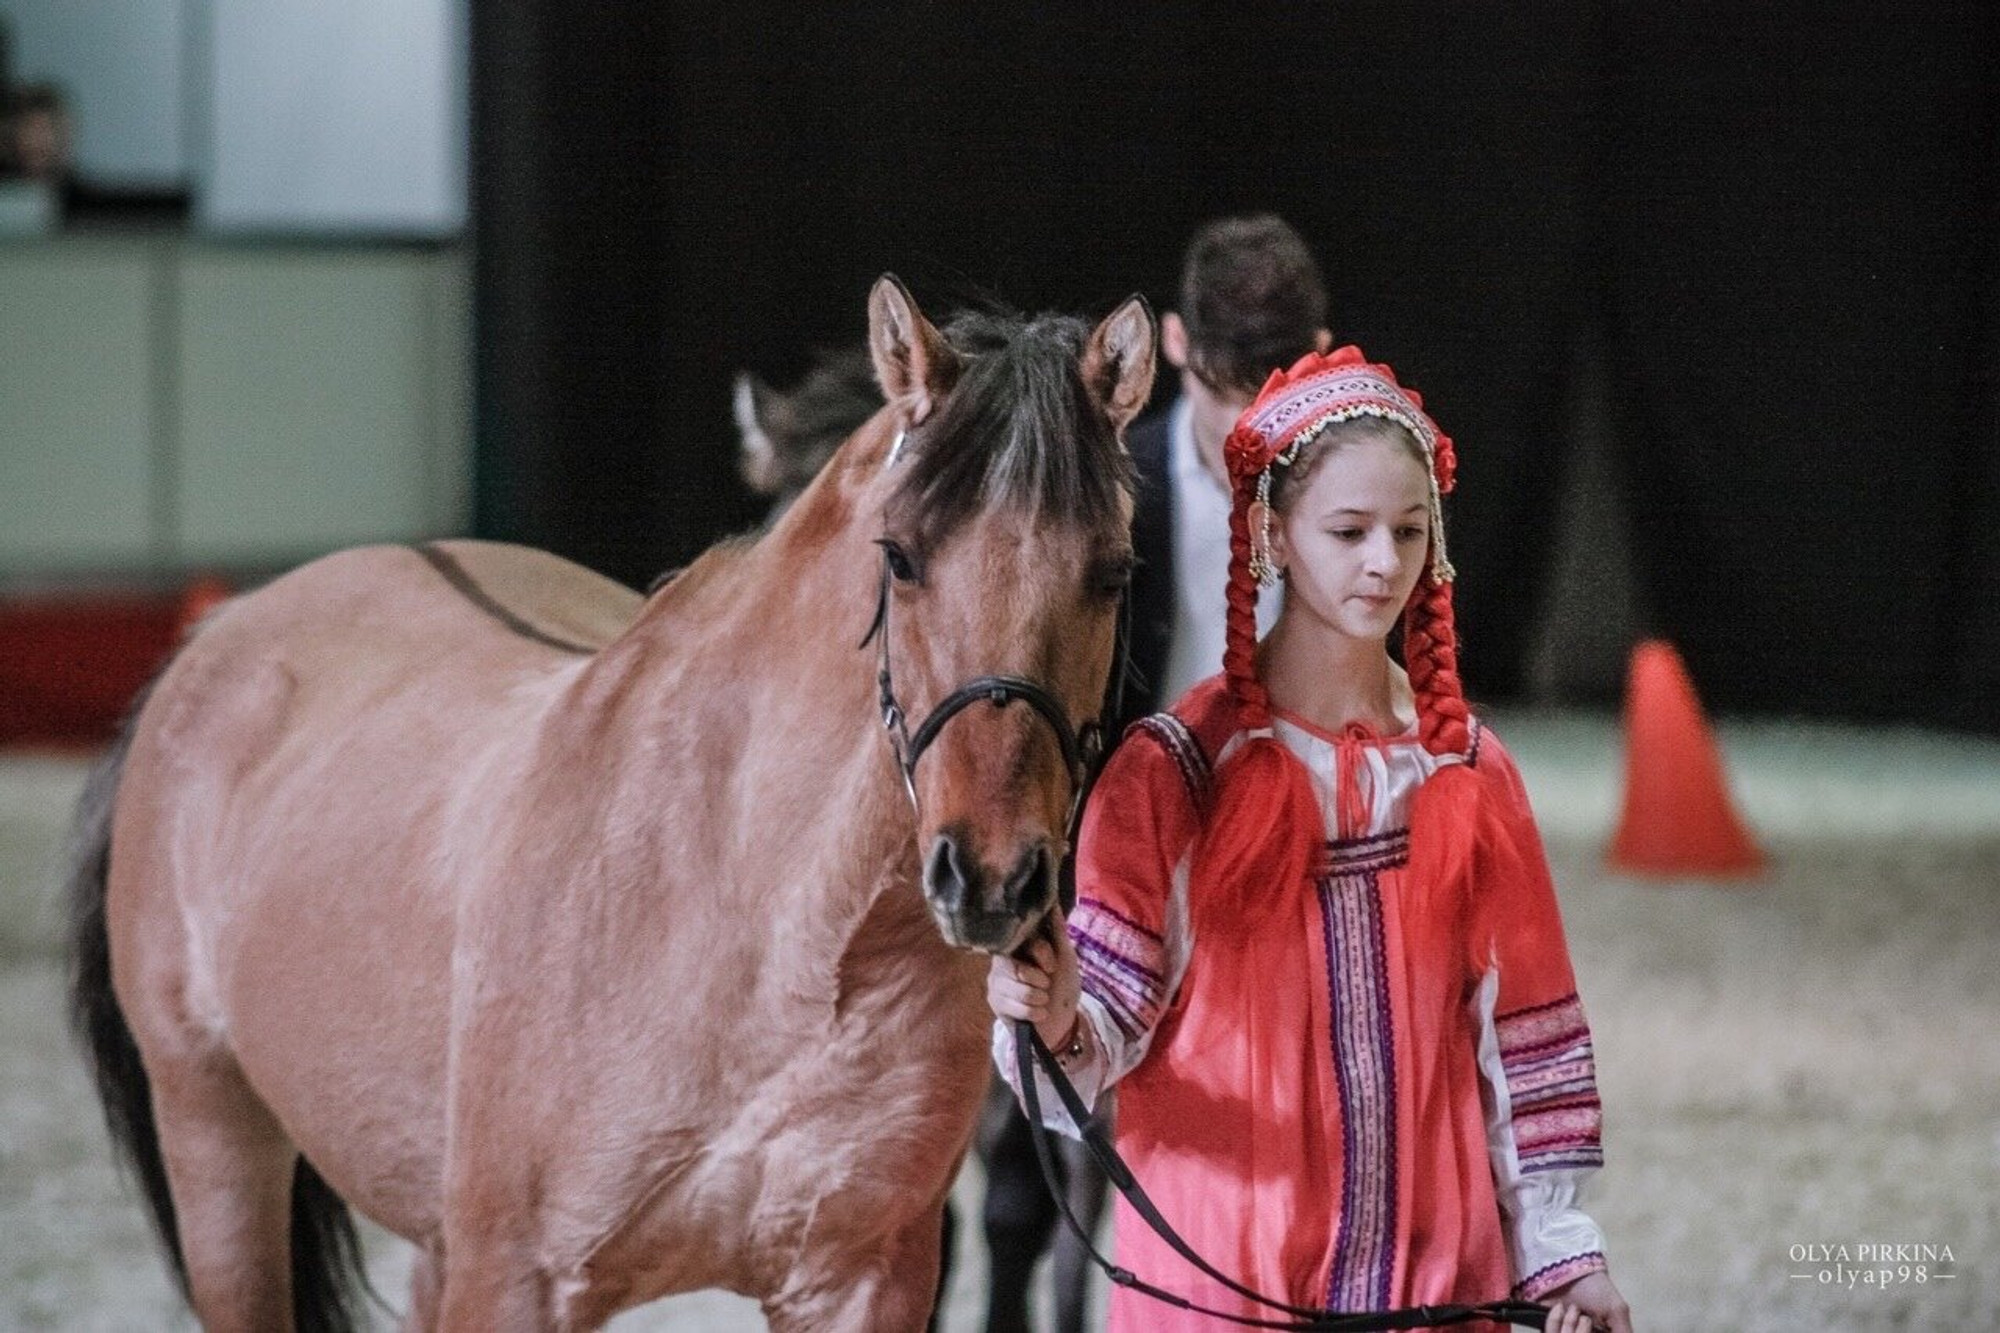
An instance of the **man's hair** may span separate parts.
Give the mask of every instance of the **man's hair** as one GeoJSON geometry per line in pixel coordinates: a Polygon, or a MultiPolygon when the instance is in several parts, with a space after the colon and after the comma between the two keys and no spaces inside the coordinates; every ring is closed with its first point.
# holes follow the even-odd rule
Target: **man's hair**
{"type": "Polygon", "coordinates": [[[1274,214],[1225,217],[1204,225],[1190,242],[1182,265],[1179,312],[1188,332],[1190,368],[1212,387],[1255,394],[1272,370],[1286,366],[1315,348],[1318,331],[1327,326],[1327,299],[1320,269],[1299,233],[1274,214]]]}

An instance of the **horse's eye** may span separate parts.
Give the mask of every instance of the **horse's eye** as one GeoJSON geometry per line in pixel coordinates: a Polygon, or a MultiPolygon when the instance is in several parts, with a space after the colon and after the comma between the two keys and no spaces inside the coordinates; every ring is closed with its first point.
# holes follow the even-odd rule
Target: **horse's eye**
{"type": "Polygon", "coordinates": [[[885,538],[877,542],[884,552],[886,561],[891,574],[897,581],[905,583],[915,583],[919,581],[919,573],[915,564],[906,551],[893,540],[885,538]]]}
{"type": "Polygon", "coordinates": [[[1130,585],[1134,570],[1134,561],[1128,558],[1104,562],[1093,571],[1091,583],[1094,590],[1104,596],[1115,597],[1122,595],[1130,585]]]}

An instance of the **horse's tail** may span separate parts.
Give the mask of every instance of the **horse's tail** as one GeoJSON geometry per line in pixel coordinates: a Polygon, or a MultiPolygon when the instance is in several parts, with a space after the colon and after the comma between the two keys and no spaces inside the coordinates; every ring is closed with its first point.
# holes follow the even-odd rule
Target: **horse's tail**
{"type": "Polygon", "coordinates": [[[296,1163],[292,1192],[290,1249],[296,1333],[351,1333],[366,1326],[364,1297],[380,1300],[368,1282],[361,1243],[350,1208],[301,1154],[296,1163]]]}
{"type": "MultiPolygon", "coordinates": [[[[134,1037],[113,991],[106,905],[113,818],[121,775],[141,713],[153,687],[150,683],[137,697],[114,743],[91,772],[77,807],[70,850],[68,882],[71,1020],[90,1063],[113,1143],[135,1175],[183,1296],[189,1294],[189,1280],[153,1110],[149,1080],[134,1037]]],[[[295,1168],[291,1209],[291,1259],[297,1333],[345,1333],[363,1326],[360,1293],[368,1291],[359,1236],[346,1205],[301,1155],[295,1168]]]]}
{"type": "Polygon", "coordinates": [[[106,906],[112,825],[119,782],[140,713],[151,690],[150,684],[137,698],[114,743],[90,773],[76,811],[70,851],[68,893],[70,916],[70,1010],[72,1022],[92,1068],[111,1138],[140,1185],[153,1222],[184,1295],[188,1291],[188,1277],[152,1107],[149,1080],[134,1039],[113,991],[106,906]]]}

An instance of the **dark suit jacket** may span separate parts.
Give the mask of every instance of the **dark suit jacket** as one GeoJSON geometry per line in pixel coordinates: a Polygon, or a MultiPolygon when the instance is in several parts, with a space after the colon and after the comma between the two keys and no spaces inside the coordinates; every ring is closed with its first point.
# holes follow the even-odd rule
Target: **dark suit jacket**
{"type": "Polygon", "coordinates": [[[1134,550],[1138,561],[1131,584],[1129,670],[1120,717],[1111,739],[1115,742],[1129,723],[1173,701],[1157,698],[1168,657],[1175,615],[1173,490],[1169,460],[1169,414],[1163,411],[1140,421],[1127,430],[1126,442],[1138,475],[1133,531],[1134,550]]]}

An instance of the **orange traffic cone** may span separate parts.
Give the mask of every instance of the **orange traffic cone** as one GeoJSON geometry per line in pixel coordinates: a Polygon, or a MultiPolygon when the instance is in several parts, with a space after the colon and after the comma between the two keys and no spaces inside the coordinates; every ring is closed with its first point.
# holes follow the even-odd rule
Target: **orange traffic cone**
{"type": "Polygon", "coordinates": [[[183,639],[193,632],[204,616],[231,596],[232,592],[228,585],[218,577],[210,575],[195,579],[183,592],[178,610],[177,638],[183,639]]]}
{"type": "Polygon", "coordinates": [[[1625,707],[1627,745],[1625,795],[1620,824],[1607,855],[1608,865],[1619,870],[1655,876],[1743,876],[1762,870],[1765,859],[1738,816],[1730,796],[1716,742],[1678,652],[1664,640],[1640,642],[1632,655],[1625,707]]]}

